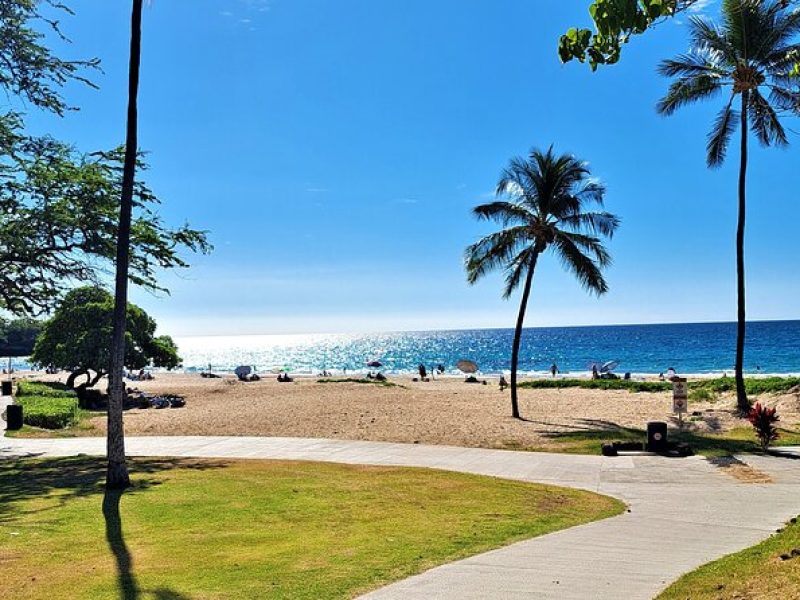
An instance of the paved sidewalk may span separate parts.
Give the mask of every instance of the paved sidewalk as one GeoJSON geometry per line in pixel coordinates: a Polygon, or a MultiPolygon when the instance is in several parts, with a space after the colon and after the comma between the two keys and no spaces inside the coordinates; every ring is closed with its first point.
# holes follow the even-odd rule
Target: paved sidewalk
{"type": "MultiPolygon", "coordinates": [[[[128,455],[312,460],[359,464],[419,466],[575,487],[615,496],[627,502],[631,511],[618,517],[561,531],[442,566],[368,594],[368,599],[476,599],[481,598],[650,599],[680,575],[711,560],[759,542],[793,516],[800,514],[800,465],[794,460],[766,457],[740,457],[744,461],[773,476],[773,484],[746,484],[736,481],[702,458],[618,457],[582,456],[371,442],[352,442],[335,440],[241,437],[144,437],[126,439],[128,455]]],[[[25,440],[1,438],[0,456],[104,454],[104,438],[25,440]]]]}

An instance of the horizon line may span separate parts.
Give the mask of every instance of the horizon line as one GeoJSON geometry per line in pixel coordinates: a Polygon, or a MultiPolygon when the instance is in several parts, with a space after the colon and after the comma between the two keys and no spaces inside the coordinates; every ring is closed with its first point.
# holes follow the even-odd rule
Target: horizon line
{"type": "MultiPolygon", "coordinates": [[[[446,327],[433,329],[405,329],[383,330],[326,332],[282,333],[250,333],[228,334],[223,333],[203,334],[173,335],[174,338],[211,337],[245,337],[268,336],[303,336],[326,335],[360,335],[414,333],[449,332],[478,331],[513,330],[515,327],[473,327],[469,328],[457,327],[446,327]]],[[[638,323],[589,324],[567,325],[547,325],[525,326],[522,330],[603,328],[650,326],[692,325],[737,324],[736,320],[719,320],[717,321],[691,321],[685,322],[681,321],[638,323]]],[[[799,322],[800,318],[788,319],[763,319],[747,320],[745,324],[799,322]]]]}

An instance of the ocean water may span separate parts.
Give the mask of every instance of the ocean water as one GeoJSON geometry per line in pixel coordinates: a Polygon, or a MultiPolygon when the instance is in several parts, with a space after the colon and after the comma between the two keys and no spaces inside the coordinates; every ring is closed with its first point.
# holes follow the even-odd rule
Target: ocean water
{"type": "MultiPolygon", "coordinates": [[[[296,373],[317,373],[324,369],[340,374],[345,368],[349,372],[364,372],[368,360],[379,360],[384,366],[382,370],[389,373],[415,373],[420,362],[428,367],[443,364],[448,372],[456,373],[456,361],[466,358],[475,361],[485,375],[509,370],[513,329],[482,329],[477,330],[403,332],[371,334],[267,335],[184,337],[176,339],[186,369],[231,370],[239,365],[254,365],[260,372],[286,368],[296,373]]],[[[523,330],[520,358],[520,371],[530,373],[545,373],[554,362],[563,373],[587,373],[592,362],[619,361],[618,373],[660,373],[673,366],[679,374],[706,374],[733,371],[735,344],[735,323],[706,323],[702,324],[681,324],[529,328],[523,330]]],[[[745,369],[749,373],[800,373],[800,321],[748,322],[745,369]]]]}

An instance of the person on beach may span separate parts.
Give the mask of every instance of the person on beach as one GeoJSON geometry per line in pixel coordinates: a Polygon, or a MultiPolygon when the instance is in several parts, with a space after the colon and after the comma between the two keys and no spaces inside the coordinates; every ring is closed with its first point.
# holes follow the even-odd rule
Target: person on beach
{"type": "Polygon", "coordinates": [[[599,379],[599,374],[596,363],[595,365],[594,363],[592,366],[592,379],[594,380],[599,379]]]}
{"type": "Polygon", "coordinates": [[[418,366],[418,370],[421,381],[425,381],[427,376],[427,370],[425,366],[425,365],[420,363],[418,366]]]}
{"type": "Polygon", "coordinates": [[[676,369],[675,371],[674,367],[669,367],[666,373],[666,379],[670,381],[673,381],[677,376],[676,369]]]}
{"type": "Polygon", "coordinates": [[[499,382],[500,392],[504,391],[508,385],[507,381],[505,379],[504,375],[501,375],[499,382]]]}
{"type": "Polygon", "coordinates": [[[550,370],[551,374],[554,379],[559,372],[559,370],[557,364],[555,362],[551,365],[550,370]]]}

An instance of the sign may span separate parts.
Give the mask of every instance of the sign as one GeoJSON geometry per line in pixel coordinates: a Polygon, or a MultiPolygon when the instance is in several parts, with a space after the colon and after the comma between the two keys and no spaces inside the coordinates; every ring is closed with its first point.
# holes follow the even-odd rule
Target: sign
{"type": "Polygon", "coordinates": [[[684,378],[676,378],[673,379],[673,412],[679,414],[687,412],[688,402],[688,381],[684,378]]]}

